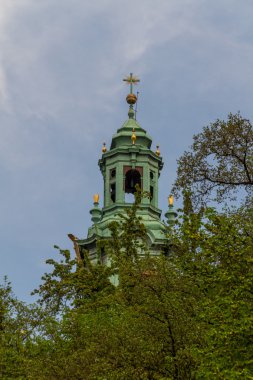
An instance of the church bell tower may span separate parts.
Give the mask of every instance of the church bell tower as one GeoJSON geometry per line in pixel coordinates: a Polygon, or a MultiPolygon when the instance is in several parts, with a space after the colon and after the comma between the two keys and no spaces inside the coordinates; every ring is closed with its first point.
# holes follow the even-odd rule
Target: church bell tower
{"type": "MultiPolygon", "coordinates": [[[[129,107],[128,114],[128,118],[112,137],[110,148],[106,148],[105,142],[102,149],[102,155],[98,162],[99,167],[103,177],[104,187],[104,201],[102,209],[99,206],[99,197],[97,193],[94,197],[94,206],[90,211],[93,224],[89,229],[87,238],[83,239],[76,239],[75,244],[79,249],[81,256],[83,249],[87,250],[92,260],[97,260],[97,244],[98,240],[110,238],[110,231],[109,226],[112,221],[119,219],[118,214],[131,207],[134,200],[134,196],[137,184],[141,190],[150,194],[149,198],[142,198],[138,213],[142,217],[142,221],[146,228],[147,232],[148,246],[151,254],[159,254],[166,244],[166,226],[161,220],[161,211],[158,207],[158,182],[163,163],[158,145],[155,151],[151,150],[152,139],[136,120],[134,108],[137,98],[133,91],[133,86],[140,81],[132,73],[124,80],[130,87],[130,91],[126,98],[129,107]]],[[[174,211],[171,209],[169,213],[170,219],[174,211]]]]}

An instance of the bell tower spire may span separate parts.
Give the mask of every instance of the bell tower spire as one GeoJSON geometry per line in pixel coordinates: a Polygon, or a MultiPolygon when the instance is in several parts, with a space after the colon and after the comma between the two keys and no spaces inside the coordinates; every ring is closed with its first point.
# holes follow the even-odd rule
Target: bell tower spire
{"type": "Polygon", "coordinates": [[[137,101],[137,97],[133,92],[134,85],[138,84],[141,81],[131,73],[131,74],[122,80],[130,86],[130,91],[126,98],[126,100],[129,105],[128,118],[112,137],[110,148],[103,144],[102,155],[98,163],[103,177],[104,187],[104,202],[101,211],[98,208],[98,203],[94,203],[94,207],[91,211],[93,225],[89,230],[87,239],[78,241],[80,246],[90,251],[91,256],[96,255],[96,244],[97,240],[105,238],[110,238],[110,231],[109,226],[112,221],[118,219],[120,213],[124,213],[125,210],[132,206],[137,185],[143,191],[150,194],[149,198],[143,198],[138,211],[147,230],[149,240],[150,252],[157,253],[166,242],[165,235],[166,226],[160,221],[161,211],[158,207],[158,180],[163,167],[163,163],[159,148],[155,150],[151,150],[152,140],[148,134],[135,119],[134,114],[134,105],[137,101]]]}

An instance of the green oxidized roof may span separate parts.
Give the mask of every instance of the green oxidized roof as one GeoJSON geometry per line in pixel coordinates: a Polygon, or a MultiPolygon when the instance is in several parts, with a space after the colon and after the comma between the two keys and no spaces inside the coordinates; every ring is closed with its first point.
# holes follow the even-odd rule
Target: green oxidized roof
{"type": "Polygon", "coordinates": [[[150,149],[152,143],[152,139],[147,133],[138,123],[134,118],[134,111],[131,105],[128,113],[129,119],[123,124],[121,128],[118,129],[116,134],[113,135],[110,149],[118,148],[119,147],[128,146],[132,145],[132,142],[131,137],[133,132],[133,128],[135,130],[135,134],[137,138],[135,144],[137,146],[142,146],[142,147],[150,149]]]}

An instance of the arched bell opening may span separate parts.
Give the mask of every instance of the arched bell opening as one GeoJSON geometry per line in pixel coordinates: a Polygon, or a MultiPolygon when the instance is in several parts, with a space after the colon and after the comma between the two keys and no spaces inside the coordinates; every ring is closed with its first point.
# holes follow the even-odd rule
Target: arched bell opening
{"type": "Polygon", "coordinates": [[[110,197],[112,202],[115,203],[116,199],[116,183],[112,183],[110,186],[110,197]]]}
{"type": "Polygon", "coordinates": [[[127,193],[134,194],[136,191],[136,185],[138,185],[141,189],[141,175],[139,171],[135,169],[131,169],[127,171],[125,175],[125,193],[127,193]]]}
{"type": "Polygon", "coordinates": [[[150,185],[149,194],[150,198],[150,202],[153,206],[155,203],[154,193],[155,185],[155,175],[153,171],[150,171],[150,185]]]}
{"type": "Polygon", "coordinates": [[[135,200],[134,194],[136,193],[136,188],[137,184],[140,189],[142,189],[142,187],[143,167],[139,166],[133,168],[130,166],[124,166],[123,171],[123,175],[124,175],[123,179],[123,183],[124,199],[125,203],[133,203],[135,200]]]}
{"type": "Polygon", "coordinates": [[[115,203],[116,201],[116,168],[114,168],[110,170],[110,199],[112,203],[115,203]]]}

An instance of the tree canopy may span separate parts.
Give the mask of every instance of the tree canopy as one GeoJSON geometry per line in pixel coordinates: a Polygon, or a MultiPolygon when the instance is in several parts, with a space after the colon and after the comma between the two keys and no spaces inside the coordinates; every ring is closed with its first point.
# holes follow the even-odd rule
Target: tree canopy
{"type": "Polygon", "coordinates": [[[248,195],[252,196],[253,186],[253,128],[250,122],[238,113],[234,115],[229,113],[227,121],[218,120],[208,126],[204,127],[202,132],[193,136],[193,143],[190,151],[187,151],[178,159],[177,178],[174,185],[174,192],[178,195],[186,189],[191,190],[195,203],[200,204],[206,203],[211,200],[215,200],[219,202],[227,198],[231,199],[239,190],[244,190],[248,195]]]}
{"type": "Polygon", "coordinates": [[[60,250],[60,260],[48,260],[53,270],[42,277],[42,283],[36,291],[39,301],[34,305],[26,306],[15,299],[8,282],[0,288],[1,316],[0,376],[4,379],[130,379],[252,379],[253,373],[252,346],[253,316],[253,268],[252,263],[253,241],[253,210],[247,210],[247,218],[244,213],[222,214],[212,209],[194,213],[188,199],[187,207],[179,215],[178,223],[173,227],[168,227],[169,255],[150,256],[146,245],[145,229],[136,213],[136,205],[124,215],[121,221],[112,225],[112,241],[106,247],[111,260],[111,267],[90,263],[88,256],[84,265],[71,257],[68,251],[60,250]],[[113,286],[109,279],[113,275],[120,276],[118,286],[113,286]],[[141,247],[143,255],[137,254],[141,247]]]}

